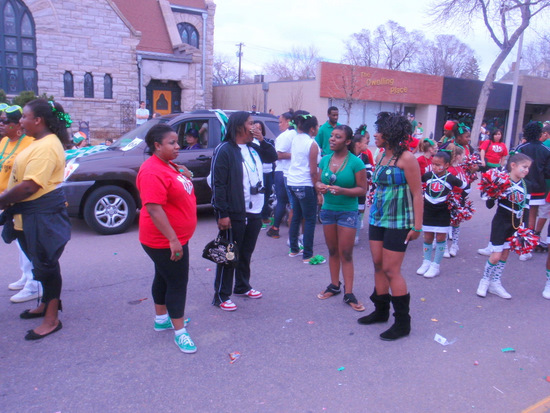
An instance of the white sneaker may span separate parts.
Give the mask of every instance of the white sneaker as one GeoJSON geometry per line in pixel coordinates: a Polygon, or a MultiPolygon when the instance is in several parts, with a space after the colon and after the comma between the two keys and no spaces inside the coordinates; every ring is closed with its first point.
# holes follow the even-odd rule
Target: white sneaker
{"type": "Polygon", "coordinates": [[[459,249],[458,245],[454,244],[452,244],[449,250],[449,253],[451,257],[455,257],[457,254],[459,250],[459,249]]]}
{"type": "Polygon", "coordinates": [[[478,249],[477,252],[479,254],[485,256],[490,256],[492,252],[492,248],[489,246],[485,247],[487,248],[478,249]]]}
{"type": "Polygon", "coordinates": [[[546,283],[545,287],[542,293],[543,297],[546,299],[550,299],[550,280],[547,280],[546,283]]]}
{"type": "Polygon", "coordinates": [[[490,284],[490,280],[482,278],[479,283],[476,293],[479,297],[486,297],[488,289],[490,284]]]}
{"type": "Polygon", "coordinates": [[[440,274],[440,265],[433,262],[432,262],[429,267],[427,271],[424,273],[424,277],[427,278],[433,278],[440,274]]]}
{"type": "Polygon", "coordinates": [[[11,283],[8,286],[9,290],[20,290],[24,288],[26,281],[24,276],[22,276],[18,281],[11,283]]]}
{"type": "Polygon", "coordinates": [[[431,261],[427,260],[423,260],[422,265],[417,269],[416,274],[421,275],[423,275],[428,271],[429,267],[430,269],[431,261]]]}
{"type": "Polygon", "coordinates": [[[510,299],[513,297],[505,290],[500,281],[496,281],[498,282],[490,282],[490,284],[488,290],[489,293],[494,294],[502,298],[506,299],[510,299]]]}
{"type": "Polygon", "coordinates": [[[522,254],[519,256],[519,260],[522,261],[526,261],[532,258],[532,254],[530,253],[526,253],[528,254],[522,254]]]}
{"type": "Polygon", "coordinates": [[[444,253],[443,257],[445,258],[449,258],[451,257],[449,249],[447,245],[446,244],[444,253]]]}
{"type": "Polygon", "coordinates": [[[22,289],[21,291],[11,297],[10,296],[10,301],[14,303],[20,303],[40,298],[42,297],[42,295],[40,291],[36,291],[34,292],[26,289],[22,289]]]}

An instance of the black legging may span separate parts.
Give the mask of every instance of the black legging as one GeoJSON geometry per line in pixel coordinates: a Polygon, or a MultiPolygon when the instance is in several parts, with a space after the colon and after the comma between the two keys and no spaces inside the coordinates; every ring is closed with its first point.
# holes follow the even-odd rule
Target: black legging
{"type": "Polygon", "coordinates": [[[183,257],[177,261],[170,260],[171,252],[170,248],[164,249],[155,249],[142,244],[144,250],[154,262],[155,274],[152,286],[152,294],[155,305],[166,305],[169,316],[173,319],[178,319],[183,317],[185,308],[187,290],[189,267],[189,253],[188,244],[183,245],[183,257]]]}
{"type": "MultiPolygon", "coordinates": [[[[48,303],[51,299],[60,299],[60,295],[62,287],[62,280],[60,267],[58,259],[50,261],[46,259],[45,254],[41,254],[41,249],[36,245],[37,256],[32,256],[29,251],[25,235],[23,231],[16,231],[17,238],[23,251],[33,266],[33,278],[42,284],[43,294],[41,301],[44,303],[48,303]]],[[[55,256],[61,256],[64,249],[64,244],[55,256]]]]}

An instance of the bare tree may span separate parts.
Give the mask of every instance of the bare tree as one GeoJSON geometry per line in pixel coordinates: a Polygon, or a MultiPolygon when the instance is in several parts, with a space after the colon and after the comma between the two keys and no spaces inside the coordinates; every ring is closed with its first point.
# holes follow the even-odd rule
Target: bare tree
{"type": "Polygon", "coordinates": [[[342,61],[348,64],[352,65],[372,67],[378,67],[380,60],[380,51],[374,38],[374,37],[369,30],[363,29],[361,32],[352,34],[349,39],[345,43],[346,50],[343,57],[342,61]]]}
{"type": "Polygon", "coordinates": [[[407,70],[414,67],[417,54],[423,47],[424,41],[424,37],[422,33],[417,31],[409,32],[397,23],[391,20],[382,25],[378,26],[372,34],[369,30],[362,30],[361,32],[352,34],[349,39],[345,42],[345,50],[342,62],[353,65],[384,68],[394,70],[407,70]]]}
{"type": "Polygon", "coordinates": [[[426,41],[425,45],[420,53],[421,57],[418,61],[418,72],[434,75],[453,77],[461,77],[473,79],[477,79],[479,75],[479,67],[473,51],[469,46],[462,42],[455,35],[437,35],[434,41],[426,41]]]}
{"type": "Polygon", "coordinates": [[[498,70],[513,48],[521,35],[529,25],[534,17],[550,5],[550,0],[501,0],[497,1],[485,0],[436,0],[433,4],[433,15],[436,21],[448,23],[450,18],[471,19],[481,17],[494,43],[499,47],[500,51],[490,68],[484,81],[478,101],[472,132],[473,143],[476,144],[479,136],[480,127],[483,120],[490,92],[498,70]]]}
{"type": "Polygon", "coordinates": [[[540,76],[541,72],[550,71],[550,34],[545,34],[535,41],[532,42],[525,46],[523,50],[522,63],[532,76],[540,76]]]}
{"type": "Polygon", "coordinates": [[[291,88],[290,94],[288,98],[288,102],[287,106],[290,108],[294,108],[299,109],[302,107],[303,103],[303,87],[300,85],[291,88]]]}
{"type": "Polygon", "coordinates": [[[361,66],[351,65],[344,66],[342,74],[340,76],[333,78],[329,87],[330,92],[333,98],[342,99],[343,101],[342,107],[346,113],[347,117],[347,123],[349,126],[353,105],[359,100],[359,96],[362,90],[367,87],[366,82],[361,77],[361,66]]]}
{"type": "Polygon", "coordinates": [[[264,71],[268,74],[276,76],[278,80],[299,80],[315,78],[317,63],[321,60],[319,56],[319,52],[317,48],[312,45],[308,47],[293,47],[290,53],[282,59],[276,59],[264,66],[264,71]]]}
{"type": "Polygon", "coordinates": [[[214,54],[213,73],[213,85],[222,85],[233,84],[237,83],[238,79],[238,70],[236,64],[236,62],[232,62],[230,57],[226,55],[218,54],[214,54]]]}

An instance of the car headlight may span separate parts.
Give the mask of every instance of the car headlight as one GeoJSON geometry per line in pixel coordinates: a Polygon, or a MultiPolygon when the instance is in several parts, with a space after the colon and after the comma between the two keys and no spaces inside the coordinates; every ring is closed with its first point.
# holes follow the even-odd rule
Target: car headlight
{"type": "Polygon", "coordinates": [[[66,181],[76,170],[79,166],[79,164],[75,162],[76,158],[67,162],[66,165],[64,173],[64,177],[63,180],[66,181]]]}

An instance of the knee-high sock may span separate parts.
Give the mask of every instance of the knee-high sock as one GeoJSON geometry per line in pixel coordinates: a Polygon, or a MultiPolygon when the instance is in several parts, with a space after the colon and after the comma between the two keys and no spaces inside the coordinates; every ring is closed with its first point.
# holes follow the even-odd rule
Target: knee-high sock
{"type": "Polygon", "coordinates": [[[493,274],[497,267],[497,265],[495,264],[493,264],[488,260],[485,265],[485,267],[482,279],[484,279],[488,281],[491,281],[493,274]]]}
{"type": "Polygon", "coordinates": [[[495,270],[492,275],[491,282],[499,282],[506,264],[506,261],[502,261],[502,260],[498,262],[495,267],[496,267],[495,270]]]}
{"type": "Polygon", "coordinates": [[[431,260],[432,252],[433,248],[433,244],[424,242],[423,249],[424,256],[424,260],[432,261],[431,260]]]}
{"type": "Polygon", "coordinates": [[[458,246],[459,237],[460,231],[460,227],[452,227],[452,235],[453,239],[452,240],[452,244],[458,246]]]}
{"type": "Polygon", "coordinates": [[[446,241],[441,241],[443,242],[437,242],[436,245],[435,250],[434,261],[436,264],[440,264],[442,260],[445,250],[446,245],[446,241]]]}
{"type": "Polygon", "coordinates": [[[547,269],[546,271],[547,281],[550,281],[550,269],[547,269]]]}

